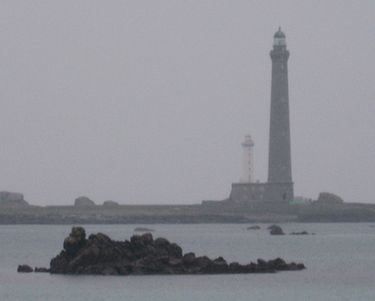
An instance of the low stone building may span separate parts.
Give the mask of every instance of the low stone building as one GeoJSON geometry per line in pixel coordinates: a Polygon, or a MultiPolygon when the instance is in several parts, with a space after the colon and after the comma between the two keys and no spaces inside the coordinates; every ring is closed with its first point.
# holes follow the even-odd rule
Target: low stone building
{"type": "Polygon", "coordinates": [[[0,191],[0,206],[13,207],[18,207],[29,206],[29,205],[24,199],[24,195],[20,193],[5,191],[0,191]]]}

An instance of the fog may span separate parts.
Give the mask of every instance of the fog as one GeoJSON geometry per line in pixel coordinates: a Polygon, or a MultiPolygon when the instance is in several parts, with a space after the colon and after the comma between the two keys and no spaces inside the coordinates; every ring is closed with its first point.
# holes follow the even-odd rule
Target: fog
{"type": "Polygon", "coordinates": [[[289,52],[289,84],[293,179],[295,183],[295,194],[315,198],[320,191],[335,192],[347,201],[375,202],[374,180],[375,162],[375,1],[165,1],[75,1],[1,1],[0,6],[0,167],[0,190],[24,192],[25,199],[34,204],[71,204],[76,196],[86,195],[99,203],[110,199],[125,204],[150,203],[197,203],[205,199],[223,199],[229,195],[231,184],[241,177],[241,143],[245,134],[251,134],[255,143],[255,177],[264,182],[267,176],[271,65],[269,54],[272,46],[272,36],[280,25],[285,33],[289,52]]]}

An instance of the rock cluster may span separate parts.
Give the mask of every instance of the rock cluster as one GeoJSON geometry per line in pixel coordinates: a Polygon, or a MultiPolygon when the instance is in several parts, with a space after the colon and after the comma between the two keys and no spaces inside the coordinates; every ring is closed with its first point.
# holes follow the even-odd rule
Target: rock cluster
{"type": "MultiPolygon", "coordinates": [[[[278,225],[274,225],[276,224],[272,225],[267,228],[270,232],[271,235],[285,235],[285,234],[282,228],[278,225]]],[[[315,233],[310,233],[304,230],[305,231],[293,232],[289,233],[289,235],[315,235],[315,233]]]]}
{"type": "Polygon", "coordinates": [[[17,269],[17,272],[22,273],[29,273],[33,272],[38,273],[46,273],[50,272],[50,270],[46,268],[40,267],[35,267],[35,269],[34,270],[31,266],[24,264],[23,265],[19,265],[17,269]]]}
{"type": "Polygon", "coordinates": [[[213,260],[205,256],[197,256],[193,253],[188,253],[184,254],[180,246],[163,238],[154,239],[151,233],[146,233],[142,235],[135,235],[131,237],[130,241],[115,241],[111,239],[106,235],[101,233],[90,235],[86,240],[85,230],[80,227],[73,227],[71,234],[64,240],[64,250],[50,261],[50,273],[75,274],[125,275],[160,274],[209,274],[232,273],[257,273],[272,272],[288,270],[300,270],[306,267],[300,263],[286,263],[282,258],[266,261],[259,258],[256,263],[251,263],[244,265],[234,262],[228,264],[221,256],[213,260]]]}

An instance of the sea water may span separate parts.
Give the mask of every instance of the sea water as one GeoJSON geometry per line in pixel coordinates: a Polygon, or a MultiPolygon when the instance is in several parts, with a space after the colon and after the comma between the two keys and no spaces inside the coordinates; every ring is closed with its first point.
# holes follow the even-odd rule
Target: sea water
{"type": "MultiPolygon", "coordinates": [[[[28,264],[32,266],[48,267],[50,259],[61,251],[63,240],[70,232],[71,226],[65,225],[18,225],[0,226],[0,301],[73,300],[81,301],[102,300],[138,300],[167,301],[186,300],[190,301],[211,300],[219,301],[256,300],[322,300],[326,301],[335,300],[375,300],[375,228],[373,224],[363,223],[307,224],[290,223],[281,225],[286,233],[306,230],[317,235],[294,236],[290,235],[278,236],[271,236],[266,229],[267,224],[260,224],[262,230],[246,230],[247,224],[146,225],[155,230],[154,237],[164,237],[179,244],[185,252],[193,251],[198,255],[207,255],[212,258],[223,256],[228,262],[235,261],[247,263],[258,258],[269,259],[281,257],[288,261],[304,262],[307,270],[269,274],[205,275],[138,276],[73,276],[38,273],[24,274],[16,272],[18,264],[28,264]]],[[[101,232],[117,240],[129,239],[135,227],[144,225],[85,225],[87,234],[101,232]]]]}

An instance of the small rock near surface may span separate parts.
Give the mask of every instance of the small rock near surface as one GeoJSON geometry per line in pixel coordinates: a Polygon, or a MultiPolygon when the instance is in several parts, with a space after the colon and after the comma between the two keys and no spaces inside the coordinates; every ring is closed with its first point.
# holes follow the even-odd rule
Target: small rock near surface
{"type": "Polygon", "coordinates": [[[269,228],[266,228],[270,230],[270,234],[273,235],[282,235],[286,234],[284,233],[282,228],[280,226],[276,225],[272,225],[268,227],[269,228]]]}
{"type": "Polygon", "coordinates": [[[254,226],[249,226],[245,229],[250,230],[259,230],[262,228],[258,225],[252,225],[254,226]]]}
{"type": "Polygon", "coordinates": [[[315,233],[310,233],[306,231],[302,231],[300,232],[291,232],[290,235],[315,235],[315,233]]]}
{"type": "Polygon", "coordinates": [[[24,264],[25,265],[19,265],[17,269],[17,272],[22,273],[29,273],[33,272],[33,268],[28,265],[24,264]]]}

